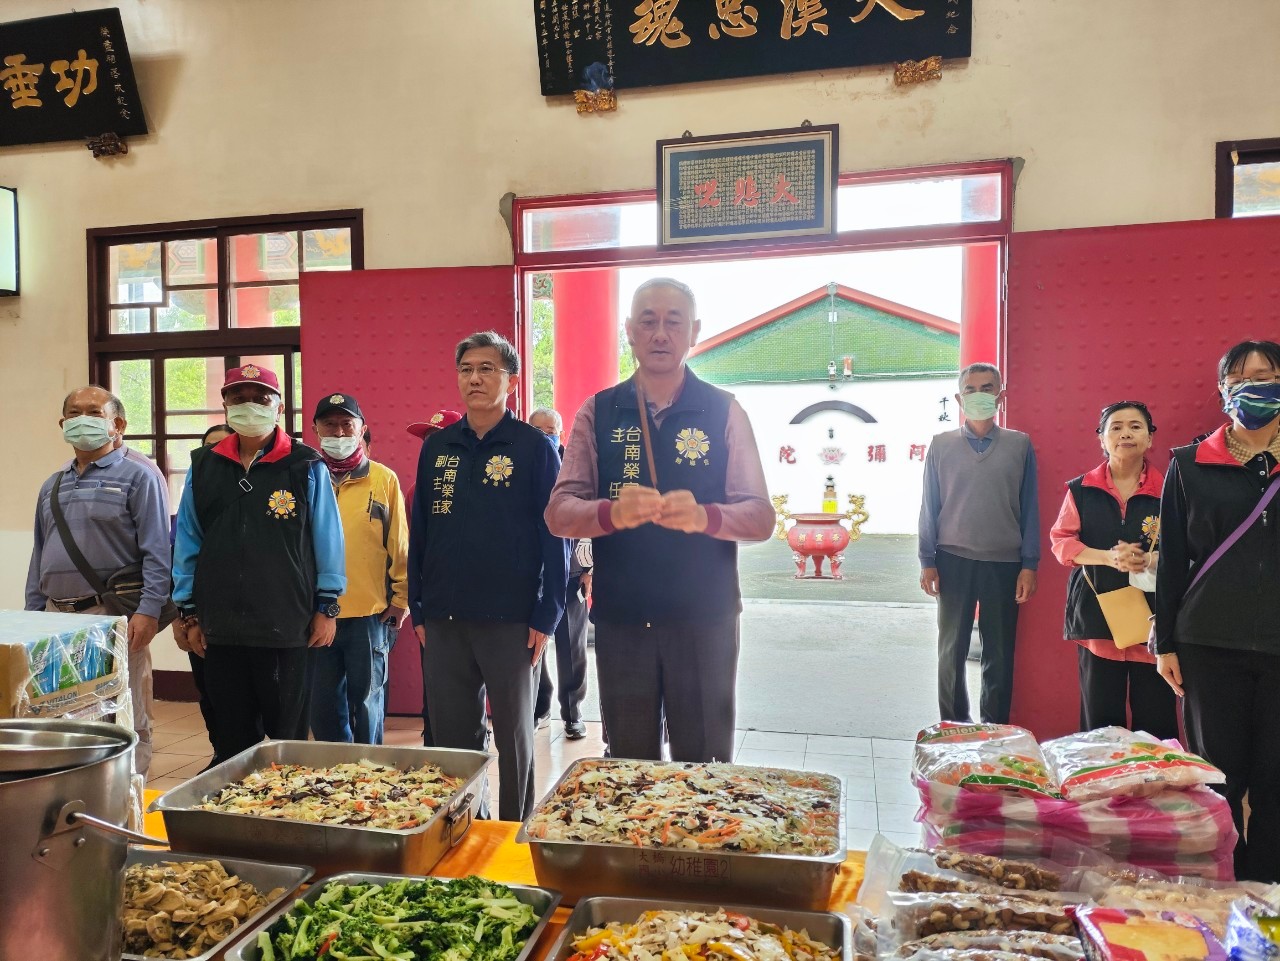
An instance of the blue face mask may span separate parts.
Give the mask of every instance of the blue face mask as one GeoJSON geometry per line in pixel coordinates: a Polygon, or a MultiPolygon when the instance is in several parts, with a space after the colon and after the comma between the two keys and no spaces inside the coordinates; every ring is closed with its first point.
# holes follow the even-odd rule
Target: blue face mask
{"type": "Polygon", "coordinates": [[[111,422],[104,418],[85,415],[65,419],[62,426],[65,441],[80,451],[95,451],[112,441],[111,422]]]}
{"type": "Polygon", "coordinates": [[[552,444],[558,449],[560,447],[561,439],[561,435],[558,433],[547,435],[552,444]]]}
{"type": "Polygon", "coordinates": [[[1224,386],[1220,389],[1224,400],[1224,411],[1233,417],[1244,430],[1257,430],[1267,426],[1280,415],[1280,382],[1254,382],[1246,381],[1228,388],[1224,386]]]}

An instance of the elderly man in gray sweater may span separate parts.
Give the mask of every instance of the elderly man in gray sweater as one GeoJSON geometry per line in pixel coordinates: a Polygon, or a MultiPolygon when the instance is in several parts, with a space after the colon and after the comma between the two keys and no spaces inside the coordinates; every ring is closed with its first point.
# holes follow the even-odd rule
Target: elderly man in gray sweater
{"type": "Polygon", "coordinates": [[[1035,454],[1027,434],[997,426],[994,420],[1005,392],[1000,371],[993,364],[977,363],[960,370],[957,400],[965,416],[961,428],[936,436],[926,456],[919,533],[920,585],[927,594],[938,598],[939,708],[942,720],[971,721],[965,666],[977,606],[982,652],[981,722],[1008,723],[1012,693],[1013,657],[1018,609],[1035,591],[1040,549],[1035,454]]]}

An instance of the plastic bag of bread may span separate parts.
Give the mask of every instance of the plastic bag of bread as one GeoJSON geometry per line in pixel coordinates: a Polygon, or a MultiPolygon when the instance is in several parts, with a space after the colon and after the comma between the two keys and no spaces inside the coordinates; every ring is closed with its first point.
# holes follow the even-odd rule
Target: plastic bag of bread
{"type": "Polygon", "coordinates": [[[1029,731],[1012,725],[965,724],[942,722],[918,732],[913,759],[913,777],[919,780],[953,785],[972,792],[1057,797],[1058,793],[1039,746],[1029,731]]]}
{"type": "Polygon", "coordinates": [[[1147,912],[1096,906],[1084,906],[1071,909],[1078,926],[1078,932],[1090,961],[1227,961],[1228,955],[1221,944],[1203,923],[1191,915],[1179,912],[1147,912]]]}
{"type": "Polygon", "coordinates": [[[987,959],[994,961],[1008,957],[1023,959],[1038,958],[1048,961],[1082,961],[1084,953],[1080,940],[1073,934],[1051,934],[1035,931],[963,931],[937,934],[907,942],[899,947],[892,955],[892,959],[913,959],[917,961],[981,961],[987,959]]]}
{"type": "Polygon", "coordinates": [[[1043,743],[1041,749],[1063,798],[1075,801],[1086,801],[1121,796],[1147,797],[1169,788],[1178,789],[1225,782],[1225,774],[1202,758],[1185,751],[1181,747],[1162,742],[1144,732],[1133,732],[1120,727],[1109,727],[1073,734],[1043,743]]]}

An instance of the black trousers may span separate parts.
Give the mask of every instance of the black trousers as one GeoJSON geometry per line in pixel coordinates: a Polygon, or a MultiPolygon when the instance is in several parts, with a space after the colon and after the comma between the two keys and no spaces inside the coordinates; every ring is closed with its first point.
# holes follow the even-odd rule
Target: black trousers
{"type": "Polygon", "coordinates": [[[714,620],[657,626],[607,624],[596,620],[596,661],[602,713],[611,757],[662,760],[664,715],[672,760],[693,762],[730,761],[733,756],[736,703],[736,680],[739,649],[739,615],[714,620]]]}
{"type": "Polygon", "coordinates": [[[1100,657],[1081,645],[1077,645],[1081,701],[1080,710],[1080,730],[1087,731],[1113,726],[1145,731],[1162,740],[1179,738],[1177,699],[1172,689],[1157,672],[1155,665],[1134,661],[1115,661],[1100,657]]]}
{"type": "Polygon", "coordinates": [[[212,713],[211,741],[216,757],[225,761],[258,743],[264,735],[276,739],[306,739],[308,735],[309,684],[308,647],[280,648],[217,644],[207,646],[204,662],[204,682],[212,713]]]}
{"type": "Polygon", "coordinates": [[[1181,643],[1177,651],[1185,694],[1184,719],[1190,748],[1222,770],[1228,780],[1216,788],[1228,799],[1240,838],[1235,851],[1236,879],[1280,882],[1280,704],[1276,698],[1280,687],[1280,655],[1181,643]],[[1247,793],[1250,813],[1247,825],[1244,816],[1244,801],[1247,793]]]}
{"type": "Polygon", "coordinates": [[[970,560],[939,550],[935,560],[939,577],[938,619],[939,637],[938,641],[939,663],[938,686],[939,709],[941,720],[967,722],[971,719],[965,667],[977,605],[980,638],[982,642],[980,717],[984,723],[1007,723],[1009,719],[1013,677],[1013,658],[1018,608],[1015,600],[1017,579],[1021,569],[1021,562],[998,562],[970,560]]]}
{"type": "MultiPolygon", "coordinates": [[[[561,718],[566,723],[581,720],[581,704],[586,694],[587,682],[587,639],[588,615],[586,603],[579,597],[580,575],[568,578],[565,612],[555,630],[554,637],[561,718]]],[[[555,690],[545,655],[541,663],[534,718],[550,714],[552,696],[555,690]]]]}
{"type": "MultiPolygon", "coordinates": [[[[188,655],[193,682],[199,696],[199,707],[212,746],[215,728],[213,710],[207,693],[204,675],[204,658],[189,651],[188,655]]],[[[219,764],[222,759],[215,754],[209,766],[219,764]]]]}
{"type": "MultiPolygon", "coordinates": [[[[426,621],[425,682],[430,708],[430,729],[437,747],[486,750],[489,739],[484,707],[486,692],[492,709],[493,735],[498,751],[499,789],[499,818],[508,821],[522,821],[531,814],[535,800],[533,699],[536,683],[528,641],[528,626],[517,622],[426,621]]],[[[488,816],[487,805],[482,805],[482,816],[488,816]]]]}

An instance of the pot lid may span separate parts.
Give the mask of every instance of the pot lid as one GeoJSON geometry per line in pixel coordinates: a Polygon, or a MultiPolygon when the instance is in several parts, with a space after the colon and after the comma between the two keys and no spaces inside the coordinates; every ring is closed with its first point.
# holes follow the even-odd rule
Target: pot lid
{"type": "Polygon", "coordinates": [[[47,771],[79,766],[103,760],[127,748],[130,741],[114,725],[64,721],[60,719],[25,719],[16,721],[0,721],[0,773],[11,774],[21,772],[47,771]]]}

